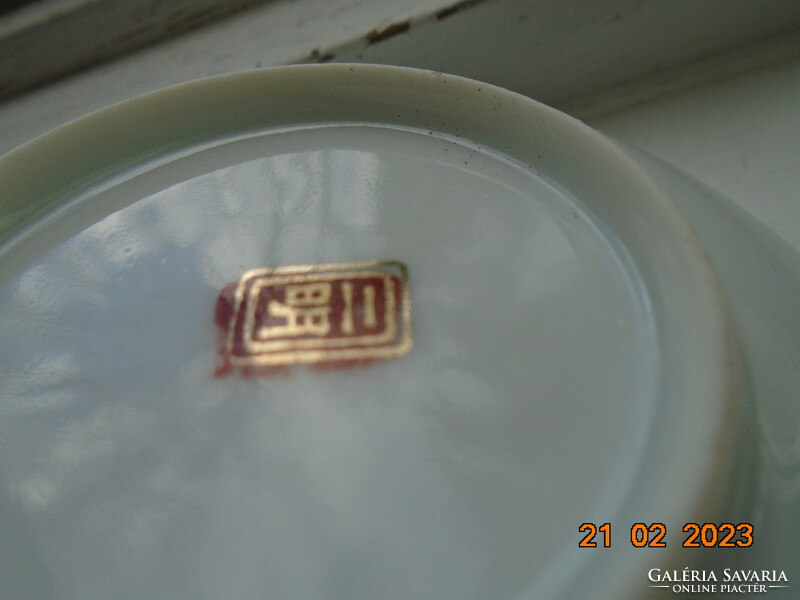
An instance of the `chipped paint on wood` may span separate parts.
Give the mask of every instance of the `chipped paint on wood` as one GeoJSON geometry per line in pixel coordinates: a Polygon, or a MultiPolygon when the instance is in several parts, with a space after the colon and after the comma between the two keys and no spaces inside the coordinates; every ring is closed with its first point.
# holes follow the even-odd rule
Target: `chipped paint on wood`
{"type": "Polygon", "coordinates": [[[311,51],[310,59],[312,61],[310,62],[323,63],[331,61],[335,58],[334,54],[329,52],[323,53],[317,48],[316,48],[311,51]]]}
{"type": "Polygon", "coordinates": [[[463,0],[451,6],[441,10],[436,13],[437,20],[443,20],[457,13],[487,1],[488,0],[463,0]]]}
{"type": "Polygon", "coordinates": [[[406,32],[410,29],[411,25],[410,21],[403,21],[405,22],[396,23],[380,30],[373,30],[365,36],[368,44],[371,45],[385,40],[402,33],[406,32]]]}

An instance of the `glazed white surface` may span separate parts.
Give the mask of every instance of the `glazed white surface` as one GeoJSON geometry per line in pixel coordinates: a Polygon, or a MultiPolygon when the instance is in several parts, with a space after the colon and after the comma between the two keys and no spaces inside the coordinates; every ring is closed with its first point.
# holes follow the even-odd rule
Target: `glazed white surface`
{"type": "MultiPolygon", "coordinates": [[[[758,537],[757,543],[733,556],[718,553],[714,565],[752,569],[783,569],[792,582],[800,575],[794,558],[800,551],[800,542],[796,534],[800,526],[800,407],[795,400],[800,386],[800,324],[796,319],[796,299],[800,294],[800,256],[794,248],[732,201],[668,164],[634,148],[627,147],[675,200],[701,236],[723,284],[740,341],[749,397],[742,426],[743,435],[738,445],[736,463],[738,470],[751,474],[740,482],[739,491],[730,497],[732,504],[727,513],[751,520],[758,537]]],[[[798,597],[795,589],[781,590],[785,597],[798,597]]]]}
{"type": "MultiPolygon", "coordinates": [[[[417,349],[397,365],[421,363],[401,376],[384,362],[355,383],[374,387],[350,394],[323,387],[324,398],[376,397],[388,381],[413,402],[401,405],[412,413],[425,403],[421,391],[505,399],[504,419],[448,404],[449,412],[424,415],[445,425],[450,439],[425,426],[416,437],[418,419],[389,418],[380,440],[433,440],[412,451],[441,458],[464,437],[455,457],[504,457],[483,462],[480,477],[430,486],[426,474],[443,474],[441,459],[432,470],[409,469],[395,447],[382,464],[418,478],[433,507],[452,507],[446,522],[421,509],[404,514],[419,527],[401,527],[403,536],[431,541],[428,524],[445,527],[435,541],[453,542],[461,566],[478,556],[472,590],[540,597],[638,598],[642,573],[656,561],[676,568],[692,558],[675,546],[669,553],[617,545],[615,552],[585,552],[574,544],[580,522],[664,522],[671,528],[716,514],[731,487],[737,413],[735,344],[718,283],[700,243],[679,211],[631,157],[580,122],[511,92],[439,73],[372,66],[328,65],[252,72],[192,83],[124,103],[67,126],[0,159],[0,191],[6,198],[0,280],[6,281],[90,224],[112,215],[92,250],[135,276],[109,285],[124,303],[149,288],[136,310],[157,301],[168,317],[154,324],[135,317],[105,321],[121,342],[127,326],[135,343],[170,336],[165,324],[208,309],[219,288],[239,276],[237,260],[271,254],[287,260],[347,261],[351,254],[391,251],[389,258],[406,262],[423,302],[443,308],[415,334],[417,349]],[[179,188],[187,181],[187,205],[164,215],[144,213],[137,228],[112,214],[137,201],[179,188]],[[253,232],[257,212],[244,215],[236,232],[223,226],[250,194],[272,208],[253,232]],[[161,268],[175,269],[190,261],[167,294],[154,292],[161,268]],[[171,250],[157,259],[145,252],[164,221],[171,250]],[[272,183],[248,187],[252,167],[272,183]],[[495,389],[490,394],[471,381],[471,369],[495,389]],[[455,379],[442,387],[432,386],[449,369],[455,379]],[[389,434],[389,422],[405,427],[399,439],[389,434]],[[286,163],[276,158],[297,154],[315,157],[286,163]],[[349,158],[320,161],[320,151],[349,158]],[[221,189],[210,174],[227,171],[221,189]],[[323,195],[322,189],[345,191],[339,199],[323,195]],[[203,233],[207,236],[195,253],[190,243],[203,233]],[[215,200],[207,211],[197,209],[202,198],[215,200]],[[651,339],[652,353],[635,339],[651,339]],[[275,160],[259,170],[251,162],[275,160]],[[471,495],[439,491],[474,490],[471,495]]],[[[177,358],[156,347],[130,357],[134,366],[155,362],[156,377],[142,377],[125,365],[117,370],[134,391],[174,380],[176,395],[212,359],[213,326],[187,332],[191,347],[177,358]]],[[[397,549],[383,534],[381,552],[367,551],[373,568],[343,577],[366,595],[389,563],[401,571],[384,594],[409,592],[409,568],[431,577],[424,589],[450,591],[448,556],[420,554],[429,545],[409,542],[405,562],[380,560],[397,549]]],[[[213,539],[250,521],[202,519],[225,488],[211,484],[204,494],[181,497],[177,509],[213,539]]],[[[192,537],[191,558],[162,571],[164,585],[191,593],[196,586],[183,575],[207,564],[214,545],[192,537]]],[[[33,580],[68,589],[72,571],[47,565],[47,549],[29,531],[16,534],[46,574],[33,580]]],[[[273,385],[290,396],[304,393],[310,372],[273,385]]],[[[156,450],[164,422],[187,426],[187,421],[157,418],[146,451],[156,450]]],[[[63,534],[71,549],[102,519],[88,519],[84,528],[63,534]]],[[[231,548],[263,543],[263,537],[231,533],[231,548]]],[[[85,572],[72,583],[97,589],[109,582],[85,572]]],[[[9,568],[17,597],[31,570],[9,568]]],[[[194,458],[194,429],[174,446],[194,458]]],[[[305,494],[290,508],[325,506],[325,500],[305,494]]],[[[262,413],[241,411],[249,428],[268,421],[262,413]]],[[[7,510],[33,527],[30,505],[7,510]]],[[[245,398],[253,399],[254,380],[237,380],[245,398]]],[[[268,425],[270,443],[293,429],[268,425]]],[[[241,589],[261,589],[256,567],[241,589]]],[[[124,579],[121,593],[137,593],[135,582],[124,579]]],[[[167,552],[182,541],[174,534],[164,539],[167,552]]],[[[119,401],[126,415],[140,397],[119,401]]],[[[345,571],[333,552],[319,554],[345,571]]],[[[281,571],[292,586],[300,571],[281,571]]],[[[309,400],[304,394],[289,409],[300,410],[309,400]]],[[[218,379],[203,390],[217,398],[218,379]]],[[[335,373],[345,385],[355,374],[335,373]]],[[[144,395],[160,411],[164,401],[144,395]]],[[[365,502],[364,519],[377,507],[365,502]]],[[[166,484],[167,495],[185,489],[166,484]]],[[[194,395],[183,406],[196,411],[194,395]]],[[[243,453],[255,457],[256,443],[243,453]]],[[[386,527],[384,512],[374,522],[386,527]]]]}
{"type": "Polygon", "coordinates": [[[271,134],[229,143],[160,167],[96,194],[95,204],[111,192],[133,198],[150,186],[164,188],[94,224],[35,263],[0,294],[3,382],[0,430],[8,456],[5,484],[21,502],[56,584],[70,598],[102,598],[110,587],[120,599],[162,594],[175,598],[214,598],[234,592],[237,597],[328,598],[421,598],[511,597],[580,562],[572,537],[582,521],[612,519],[638,468],[656,399],[655,324],[628,258],[581,204],[541,177],[493,152],[424,132],[371,127],[345,127],[271,134]],[[415,347],[408,357],[342,373],[295,368],[289,377],[216,379],[214,303],[219,290],[252,267],[373,259],[402,259],[410,270],[415,347]],[[189,162],[209,172],[186,178],[189,162]]]}

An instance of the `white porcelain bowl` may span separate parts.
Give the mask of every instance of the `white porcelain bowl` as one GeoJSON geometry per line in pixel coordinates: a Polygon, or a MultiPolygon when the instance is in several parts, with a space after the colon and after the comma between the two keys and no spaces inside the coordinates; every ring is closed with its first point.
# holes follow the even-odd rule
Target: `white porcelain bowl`
{"type": "Polygon", "coordinates": [[[707,553],[682,547],[684,524],[747,520],[742,490],[751,474],[733,460],[753,443],[743,425],[737,343],[724,295],[700,239],[663,189],[629,152],[570,117],[516,94],[470,80],[417,70],[361,65],[312,65],[255,71],[189,83],[113,106],[47,134],[0,159],[0,286],[0,438],[4,516],[15,524],[2,539],[4,598],[303,598],[459,598],[639,598],[651,591],[648,570],[700,565],[707,553]],[[252,269],[396,260],[407,267],[414,347],[406,354],[343,370],[294,365],[280,371],[220,373],[214,309],[220,292],[252,269]],[[630,528],[639,523],[666,527],[666,548],[633,547],[630,528]],[[579,547],[584,523],[611,525],[610,547],[579,547]]]}

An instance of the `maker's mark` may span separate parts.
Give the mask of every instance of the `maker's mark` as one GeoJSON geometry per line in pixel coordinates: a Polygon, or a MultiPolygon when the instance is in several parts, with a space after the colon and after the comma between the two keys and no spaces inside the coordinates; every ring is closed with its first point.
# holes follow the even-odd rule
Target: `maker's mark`
{"type": "Polygon", "coordinates": [[[224,289],[217,300],[216,321],[223,331],[222,355],[223,363],[216,374],[227,374],[234,368],[280,367],[285,365],[323,363],[344,365],[365,361],[395,358],[406,354],[412,347],[410,305],[406,267],[398,261],[369,262],[295,266],[250,270],[237,283],[224,289]]]}

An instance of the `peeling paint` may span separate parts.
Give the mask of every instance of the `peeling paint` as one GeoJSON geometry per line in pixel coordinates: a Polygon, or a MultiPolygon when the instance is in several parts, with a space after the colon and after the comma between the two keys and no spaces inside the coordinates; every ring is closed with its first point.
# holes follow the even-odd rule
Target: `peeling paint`
{"type": "Polygon", "coordinates": [[[465,9],[466,9],[480,4],[488,0],[463,0],[451,6],[441,10],[436,13],[436,19],[441,21],[465,9]]]}
{"type": "Polygon", "coordinates": [[[319,63],[323,63],[328,62],[334,59],[335,55],[329,52],[323,53],[317,48],[316,48],[311,51],[310,57],[312,61],[319,63]]]}
{"type": "Polygon", "coordinates": [[[410,28],[410,21],[405,21],[403,22],[395,23],[381,30],[373,30],[365,36],[366,42],[370,45],[380,42],[402,33],[407,32],[410,28]]]}

